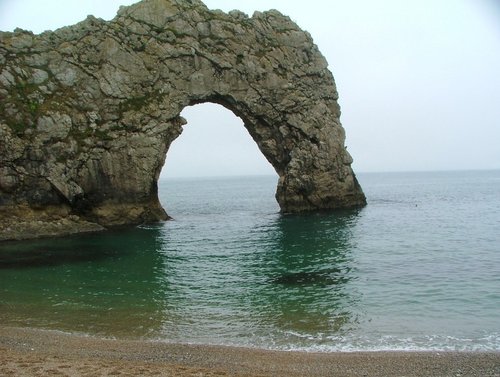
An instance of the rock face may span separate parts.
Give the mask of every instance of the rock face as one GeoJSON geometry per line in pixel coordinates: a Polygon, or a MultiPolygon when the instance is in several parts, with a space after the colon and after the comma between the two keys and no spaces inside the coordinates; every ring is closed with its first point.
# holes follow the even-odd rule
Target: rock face
{"type": "Polygon", "coordinates": [[[78,24],[38,35],[22,30],[0,33],[0,225],[0,238],[9,238],[9,228],[24,221],[71,222],[104,227],[162,220],[168,217],[157,198],[157,181],[170,145],[181,133],[185,120],[179,115],[185,106],[206,102],[218,103],[231,110],[242,119],[248,131],[279,176],[276,198],[284,213],[358,206],[365,205],[365,197],[350,167],[352,160],[344,146],[345,134],[339,120],[338,94],[326,61],[312,41],[311,36],[278,11],[256,12],[251,18],[238,11],[225,12],[208,9],[200,0],[144,0],[129,7],[121,7],[116,17],[109,23],[91,16],[78,24]]]}

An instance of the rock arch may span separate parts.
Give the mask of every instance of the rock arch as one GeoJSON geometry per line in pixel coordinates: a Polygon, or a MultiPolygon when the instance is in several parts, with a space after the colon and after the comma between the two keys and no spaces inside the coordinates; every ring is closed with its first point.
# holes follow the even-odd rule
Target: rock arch
{"type": "Polygon", "coordinates": [[[339,120],[340,112],[335,84],[326,62],[309,36],[287,17],[274,10],[248,16],[238,11],[226,12],[208,9],[200,0],[145,0],[129,7],[121,7],[116,17],[108,22],[90,16],[79,24],[36,35],[22,30],[0,34],[0,196],[0,212],[11,218],[60,222],[64,228],[67,221],[78,223],[77,230],[84,229],[83,223],[110,226],[153,221],[168,218],[157,198],[157,181],[171,142],[180,135],[184,121],[179,115],[185,106],[206,102],[221,104],[241,118],[250,134],[280,177],[276,197],[283,212],[293,212],[361,206],[365,204],[365,197],[350,167],[352,160],[344,146],[345,134],[339,120]]]}

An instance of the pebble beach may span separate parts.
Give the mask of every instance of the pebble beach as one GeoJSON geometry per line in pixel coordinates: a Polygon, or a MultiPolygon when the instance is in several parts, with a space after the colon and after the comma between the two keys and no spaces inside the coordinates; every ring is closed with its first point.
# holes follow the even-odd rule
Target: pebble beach
{"type": "Polygon", "coordinates": [[[454,376],[500,376],[500,352],[375,352],[323,353],[274,351],[244,348],[180,344],[135,340],[106,339],[44,330],[8,327],[0,327],[0,376],[7,376],[454,376]]]}

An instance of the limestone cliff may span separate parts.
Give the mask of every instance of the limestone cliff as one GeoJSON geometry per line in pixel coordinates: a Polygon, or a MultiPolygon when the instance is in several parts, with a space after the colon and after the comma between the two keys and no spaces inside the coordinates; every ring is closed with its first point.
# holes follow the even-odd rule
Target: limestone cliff
{"type": "Polygon", "coordinates": [[[251,18],[237,10],[227,13],[208,9],[200,0],[144,0],[129,7],[121,7],[116,17],[109,23],[91,16],[78,24],[38,35],[22,30],[0,33],[0,239],[14,238],[37,223],[52,224],[52,234],[168,219],[157,198],[157,181],[171,142],[180,135],[185,121],[179,115],[183,108],[196,103],[211,102],[223,105],[241,118],[253,139],[280,176],[276,197],[284,213],[365,205],[365,197],[350,167],[352,160],[344,146],[345,135],[339,120],[340,112],[335,84],[326,62],[308,33],[277,11],[256,12],[251,18]]]}

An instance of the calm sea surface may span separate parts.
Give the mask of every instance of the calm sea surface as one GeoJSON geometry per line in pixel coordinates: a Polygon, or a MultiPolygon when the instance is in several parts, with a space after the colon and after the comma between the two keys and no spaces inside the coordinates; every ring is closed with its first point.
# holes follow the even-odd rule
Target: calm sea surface
{"type": "Polygon", "coordinates": [[[327,214],[282,216],[274,198],[277,177],[251,177],[223,179],[172,179],[160,183],[161,199],[168,212],[175,220],[160,224],[98,234],[47,240],[0,244],[0,323],[115,337],[152,339],[163,341],[322,351],[353,350],[500,350],[500,171],[475,172],[360,174],[359,179],[370,202],[366,208],[327,214]]]}

